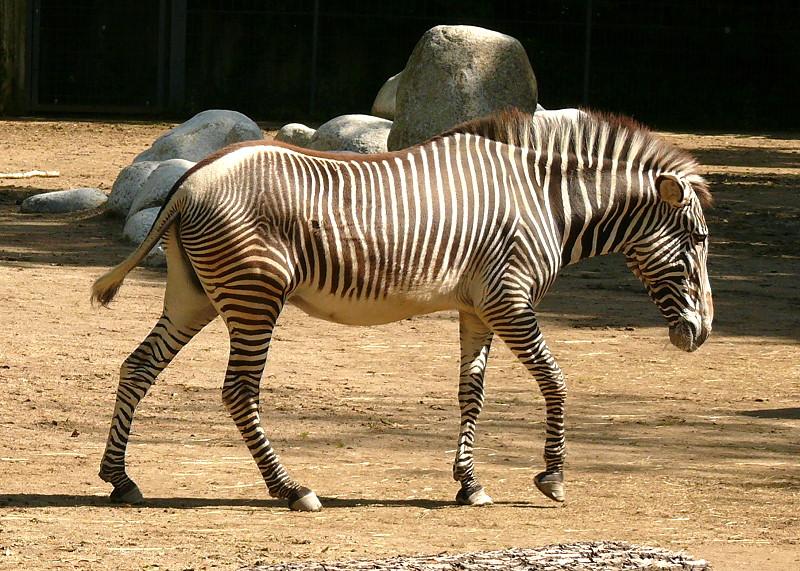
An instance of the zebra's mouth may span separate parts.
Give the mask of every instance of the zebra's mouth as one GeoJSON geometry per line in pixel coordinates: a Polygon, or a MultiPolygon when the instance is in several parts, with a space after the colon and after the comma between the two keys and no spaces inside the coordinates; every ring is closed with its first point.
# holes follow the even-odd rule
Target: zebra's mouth
{"type": "Polygon", "coordinates": [[[701,320],[697,322],[690,319],[682,318],[675,324],[669,327],[669,332],[670,340],[675,347],[687,352],[692,352],[698,349],[706,340],[710,334],[710,327],[705,327],[701,320]]]}

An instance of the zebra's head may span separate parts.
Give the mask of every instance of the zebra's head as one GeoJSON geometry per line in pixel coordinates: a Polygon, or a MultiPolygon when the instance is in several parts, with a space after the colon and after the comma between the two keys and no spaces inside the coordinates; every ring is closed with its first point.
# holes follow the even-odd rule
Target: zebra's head
{"type": "Polygon", "coordinates": [[[654,179],[657,201],[650,213],[650,231],[641,233],[629,243],[625,253],[628,265],[636,276],[642,280],[650,296],[668,322],[671,343],[687,352],[695,351],[708,337],[712,329],[713,303],[707,269],[708,230],[701,205],[710,201],[705,181],[697,175],[682,176],[673,174],[661,174],[654,179]]]}

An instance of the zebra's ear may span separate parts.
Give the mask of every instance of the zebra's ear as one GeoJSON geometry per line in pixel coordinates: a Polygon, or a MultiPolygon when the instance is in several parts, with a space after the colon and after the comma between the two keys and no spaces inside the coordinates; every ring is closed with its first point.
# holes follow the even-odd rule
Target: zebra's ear
{"type": "Polygon", "coordinates": [[[660,174],[655,181],[655,187],[661,199],[669,204],[678,207],[685,206],[688,202],[692,189],[688,184],[683,182],[675,176],[670,174],[660,174]]]}

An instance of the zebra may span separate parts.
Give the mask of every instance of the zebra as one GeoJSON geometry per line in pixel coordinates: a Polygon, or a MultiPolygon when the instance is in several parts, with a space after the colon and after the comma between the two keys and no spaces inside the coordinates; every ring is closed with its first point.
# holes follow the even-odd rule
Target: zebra
{"type": "Polygon", "coordinates": [[[125,455],[135,409],[161,371],[188,341],[218,315],[223,319],[230,336],[230,355],[221,396],[262,475],[270,495],[286,501],[291,510],[316,511],[322,506],[314,491],[294,481],[280,462],[259,420],[259,388],[276,319],[287,302],[314,317],[352,325],[381,324],[446,309],[458,311],[461,352],[458,391],[460,426],[452,475],[459,484],[456,503],[482,506],[493,502],[475,475],[473,456],[476,424],[484,402],[484,374],[494,334],[504,341],[537,382],[546,406],[544,469],[533,482],[546,497],[563,503],[565,447],[564,408],[567,384],[537,324],[536,307],[563,267],[590,256],[621,253],[668,323],[671,342],[683,351],[695,351],[712,332],[713,305],[706,265],[708,229],[703,214],[712,197],[695,159],[629,118],[585,110],[559,114],[532,115],[510,110],[461,125],[412,148],[376,155],[325,153],[264,141],[235,144],[202,160],[175,183],[145,240],[130,256],[95,282],[91,301],[108,306],[127,275],[162,238],[168,262],[163,312],[149,335],[122,364],[115,406],[99,476],[113,485],[112,502],[143,502],[142,492],[126,472],[125,455]]]}

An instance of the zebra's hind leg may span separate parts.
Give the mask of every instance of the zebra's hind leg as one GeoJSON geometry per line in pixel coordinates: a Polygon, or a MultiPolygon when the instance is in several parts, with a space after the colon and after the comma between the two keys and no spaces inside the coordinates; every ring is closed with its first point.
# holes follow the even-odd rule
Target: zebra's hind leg
{"type": "Polygon", "coordinates": [[[461,356],[459,384],[460,430],[453,470],[454,479],[462,485],[456,496],[456,501],[463,505],[489,505],[494,503],[474,475],[473,451],[477,419],[482,409],[484,401],[484,374],[493,334],[477,316],[460,311],[459,316],[461,356]]]}
{"type": "MultiPolygon", "coordinates": [[[[322,506],[314,492],[294,482],[281,464],[262,427],[259,412],[259,384],[266,362],[273,329],[282,305],[278,299],[264,309],[260,308],[246,314],[228,313],[224,315],[231,337],[230,358],[222,393],[223,401],[231,415],[260,471],[271,496],[287,500],[290,509],[297,511],[319,511],[322,506]]],[[[236,294],[230,294],[229,299],[234,299],[236,294]]]]}
{"type": "Polygon", "coordinates": [[[142,495],[134,481],[126,473],[125,456],[135,410],[138,404],[148,391],[157,376],[188,341],[217,315],[208,299],[201,291],[186,292],[180,306],[166,302],[164,312],[151,332],[133,353],[126,359],[121,368],[114,412],[99,475],[101,479],[112,484],[114,488],[110,497],[112,501],[120,503],[139,503],[143,501],[142,495]]]}
{"type": "Polygon", "coordinates": [[[534,477],[534,484],[544,495],[555,501],[561,502],[565,500],[563,471],[565,456],[564,407],[566,396],[566,386],[563,375],[547,346],[539,327],[532,307],[524,308],[517,306],[512,309],[495,311],[488,320],[493,330],[508,346],[535,379],[545,400],[546,412],[546,434],[544,452],[545,470],[534,477]]]}

